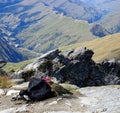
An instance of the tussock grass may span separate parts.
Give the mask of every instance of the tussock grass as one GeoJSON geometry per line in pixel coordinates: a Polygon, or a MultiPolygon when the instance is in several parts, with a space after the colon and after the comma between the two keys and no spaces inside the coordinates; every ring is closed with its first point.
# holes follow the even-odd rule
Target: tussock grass
{"type": "Polygon", "coordinates": [[[68,46],[61,47],[59,48],[63,51],[71,49],[69,48],[73,49],[77,49],[84,46],[84,47],[86,46],[88,48],[93,50],[95,54],[94,53],[93,59],[96,61],[100,61],[106,59],[110,59],[114,58],[116,59],[120,59],[120,33],[116,33],[118,34],[115,34],[103,37],[103,38],[94,39],[94,40],[82,43],[79,43],[68,46]]]}
{"type": "Polygon", "coordinates": [[[14,83],[13,84],[7,76],[0,76],[0,88],[7,88],[11,87],[14,83]]]}

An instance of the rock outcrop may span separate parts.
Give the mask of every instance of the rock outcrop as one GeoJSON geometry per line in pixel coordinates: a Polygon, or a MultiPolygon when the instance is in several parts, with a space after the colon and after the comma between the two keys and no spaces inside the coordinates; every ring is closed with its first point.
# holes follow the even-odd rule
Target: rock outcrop
{"type": "Polygon", "coordinates": [[[6,63],[4,60],[0,59],[0,76],[8,75],[6,73],[2,68],[3,67],[7,64],[6,63]]]}
{"type": "Polygon", "coordinates": [[[115,84],[120,84],[120,61],[112,60],[104,61],[100,63],[95,63],[92,59],[92,57],[94,53],[93,51],[88,49],[85,47],[84,47],[77,50],[71,50],[63,53],[61,52],[57,49],[51,51],[43,55],[38,58],[32,63],[28,65],[22,70],[18,71],[20,72],[15,72],[11,78],[24,78],[25,81],[29,80],[30,77],[34,76],[39,77],[39,78],[48,76],[53,77],[55,77],[60,83],[67,82],[74,84],[80,87],[91,86],[97,86],[115,84]]]}

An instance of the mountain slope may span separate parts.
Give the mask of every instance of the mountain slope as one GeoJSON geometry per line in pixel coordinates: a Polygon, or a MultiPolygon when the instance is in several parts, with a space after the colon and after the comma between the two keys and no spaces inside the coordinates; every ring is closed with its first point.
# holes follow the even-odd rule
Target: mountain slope
{"type": "Polygon", "coordinates": [[[96,22],[97,23],[101,24],[103,27],[107,29],[107,31],[108,31],[113,34],[114,33],[120,32],[120,1],[118,0],[83,0],[81,1],[87,2],[92,5],[93,5],[98,8],[103,10],[104,12],[105,10],[105,14],[103,15],[102,15],[101,19],[96,22]]]}
{"type": "Polygon", "coordinates": [[[55,9],[53,10],[55,10],[59,13],[63,13],[64,15],[69,16],[75,19],[84,20],[85,20],[91,23],[92,22],[93,22],[100,19],[104,13],[105,12],[101,11],[95,7],[94,7],[90,4],[81,0],[55,0],[57,1],[51,0],[41,0],[42,2],[48,5],[49,5],[55,9]]]}
{"type": "Polygon", "coordinates": [[[112,35],[110,35],[103,38],[98,39],[94,39],[94,40],[83,43],[79,43],[71,45],[72,46],[61,47],[61,50],[69,50],[71,48],[78,48],[83,46],[87,46],[86,47],[93,50],[95,54],[94,53],[93,59],[96,61],[100,61],[106,59],[110,59],[114,58],[116,59],[120,59],[120,33],[112,35]]]}
{"type": "Polygon", "coordinates": [[[108,31],[112,34],[120,32],[120,10],[118,11],[117,11],[113,13],[111,13],[103,17],[99,22],[100,26],[101,25],[108,31]]]}
{"type": "Polygon", "coordinates": [[[99,1],[93,0],[40,0],[7,0],[3,0],[0,4],[0,30],[7,36],[5,37],[4,37],[8,42],[16,47],[21,47],[38,52],[42,52],[44,53],[50,50],[58,47],[72,44],[85,41],[91,40],[98,37],[102,36],[107,35],[110,33],[115,33],[120,31],[119,10],[119,0],[97,0],[99,1]],[[99,23],[99,28],[96,32],[96,24],[98,25],[99,23]],[[85,21],[91,22],[89,23],[93,22],[95,24],[90,24],[85,21]],[[113,20],[111,23],[111,19],[113,20]]]}
{"type": "Polygon", "coordinates": [[[21,53],[17,52],[17,50],[13,47],[7,44],[5,40],[0,39],[0,59],[2,59],[6,61],[15,62],[21,61],[27,58],[23,57],[23,55],[21,53]]]}
{"type": "Polygon", "coordinates": [[[115,33],[120,32],[120,6],[120,1],[118,0],[55,0],[57,1],[51,0],[40,0],[43,2],[48,5],[49,5],[55,9],[58,13],[62,13],[67,16],[69,16],[75,19],[84,20],[88,21],[90,23],[96,23],[101,25],[111,33],[111,34],[115,33]],[[112,19],[112,23],[111,21],[112,19]]]}
{"type": "MultiPolygon", "coordinates": [[[[39,52],[46,52],[52,49],[56,48],[60,46],[67,45],[78,42],[90,40],[95,38],[97,37],[93,35],[90,30],[93,26],[93,24],[88,24],[86,21],[76,20],[70,17],[67,17],[62,14],[57,14],[56,10],[52,7],[45,3],[44,4],[42,0],[28,0],[30,1],[24,0],[18,0],[17,3],[13,0],[11,4],[10,4],[6,2],[4,6],[0,9],[0,27],[2,30],[4,32],[9,36],[8,41],[12,43],[14,45],[20,45],[17,47],[24,47],[30,50],[33,50],[39,52]]],[[[64,3],[64,0],[60,1],[58,2],[64,3]]],[[[54,2],[55,4],[59,1],[54,2]]]]}

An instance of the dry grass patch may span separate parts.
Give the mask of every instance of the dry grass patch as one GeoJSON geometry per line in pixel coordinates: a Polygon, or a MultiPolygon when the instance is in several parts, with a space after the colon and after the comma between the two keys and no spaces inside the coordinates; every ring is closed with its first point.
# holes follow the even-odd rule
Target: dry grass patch
{"type": "Polygon", "coordinates": [[[12,86],[14,84],[10,81],[9,77],[5,76],[0,76],[0,88],[8,88],[12,86]]]}
{"type": "Polygon", "coordinates": [[[114,58],[116,59],[120,59],[120,33],[116,33],[118,34],[109,35],[102,38],[94,39],[94,40],[82,43],[78,43],[68,46],[66,46],[59,48],[63,51],[71,49],[69,48],[74,49],[79,49],[81,47],[87,47],[88,49],[92,49],[95,53],[93,57],[93,61],[94,60],[98,62],[106,59],[110,59],[114,58]]]}

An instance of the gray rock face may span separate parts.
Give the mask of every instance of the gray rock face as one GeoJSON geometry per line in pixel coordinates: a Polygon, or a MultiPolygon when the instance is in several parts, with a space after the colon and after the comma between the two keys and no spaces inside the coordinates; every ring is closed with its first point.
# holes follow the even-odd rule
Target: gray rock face
{"type": "Polygon", "coordinates": [[[6,65],[6,62],[1,59],[0,60],[0,68],[1,68],[6,65]]]}
{"type": "Polygon", "coordinates": [[[103,61],[98,64],[100,68],[101,71],[105,73],[106,77],[105,75],[105,84],[109,85],[114,84],[120,84],[120,60],[111,59],[113,60],[109,60],[103,61]]]}
{"type": "Polygon", "coordinates": [[[7,75],[5,71],[2,69],[1,68],[5,66],[7,63],[1,59],[0,60],[0,76],[2,76],[7,75]]]}
{"type": "Polygon", "coordinates": [[[40,78],[48,76],[57,78],[58,81],[62,83],[67,81],[80,87],[93,86],[97,86],[115,84],[120,84],[120,62],[118,61],[113,60],[105,61],[102,62],[97,64],[92,59],[92,57],[94,53],[93,51],[88,49],[85,47],[84,47],[77,50],[71,50],[67,52],[62,53],[57,49],[49,52],[43,55],[38,59],[34,62],[26,66],[21,72],[18,76],[23,78],[23,79],[27,80],[33,75],[40,78]],[[31,71],[32,69],[32,73],[31,71]]]}
{"type": "Polygon", "coordinates": [[[60,51],[57,49],[53,49],[55,50],[52,50],[48,52],[47,53],[40,56],[37,60],[38,61],[45,58],[48,59],[53,59],[57,57],[60,51]]]}
{"type": "Polygon", "coordinates": [[[75,51],[70,55],[71,59],[78,60],[84,60],[82,59],[86,60],[90,60],[92,57],[94,53],[93,51],[86,48],[87,47],[83,47],[75,51]]]}

